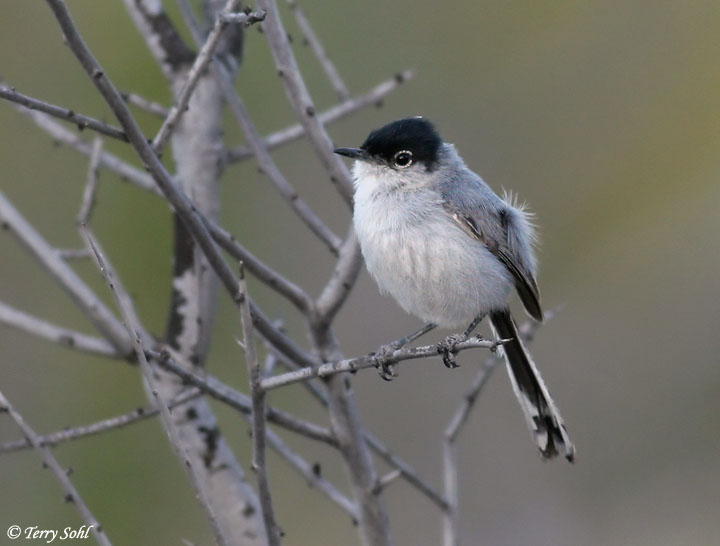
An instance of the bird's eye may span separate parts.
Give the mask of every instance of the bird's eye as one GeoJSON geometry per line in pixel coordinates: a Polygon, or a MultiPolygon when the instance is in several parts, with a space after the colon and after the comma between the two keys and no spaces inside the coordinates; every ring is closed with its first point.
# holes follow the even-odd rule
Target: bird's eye
{"type": "Polygon", "coordinates": [[[393,162],[396,167],[403,169],[408,167],[412,165],[413,161],[413,156],[411,152],[406,150],[401,150],[394,154],[393,158],[393,162]]]}

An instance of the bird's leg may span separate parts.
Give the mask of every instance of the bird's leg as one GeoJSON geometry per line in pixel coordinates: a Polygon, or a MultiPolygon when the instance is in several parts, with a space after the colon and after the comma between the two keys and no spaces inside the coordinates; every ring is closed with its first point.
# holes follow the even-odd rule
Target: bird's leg
{"type": "Polygon", "coordinates": [[[482,321],[486,314],[486,312],[475,317],[463,334],[452,334],[438,344],[438,353],[442,355],[444,365],[448,368],[452,369],[459,366],[455,359],[457,352],[455,348],[457,344],[467,340],[472,333],[482,321]]]}
{"type": "Polygon", "coordinates": [[[428,323],[416,331],[406,336],[388,344],[384,345],[376,352],[372,356],[376,367],[380,375],[384,380],[389,381],[396,377],[392,364],[387,363],[388,358],[397,350],[402,348],[437,327],[436,323],[428,323]]]}

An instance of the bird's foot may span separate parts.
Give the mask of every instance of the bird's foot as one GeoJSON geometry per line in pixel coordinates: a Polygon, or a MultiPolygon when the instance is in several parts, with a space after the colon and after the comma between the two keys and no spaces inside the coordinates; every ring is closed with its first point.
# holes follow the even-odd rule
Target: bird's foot
{"type": "Polygon", "coordinates": [[[373,353],[371,357],[374,366],[378,371],[381,378],[386,381],[390,381],[396,377],[397,377],[393,364],[388,362],[396,350],[402,347],[395,343],[391,343],[380,347],[377,352],[373,353]]]}
{"type": "Polygon", "coordinates": [[[458,352],[456,348],[458,344],[467,340],[468,336],[464,334],[452,334],[437,344],[437,349],[439,354],[442,355],[442,359],[444,364],[447,368],[452,369],[459,367],[456,361],[456,356],[458,352]]]}

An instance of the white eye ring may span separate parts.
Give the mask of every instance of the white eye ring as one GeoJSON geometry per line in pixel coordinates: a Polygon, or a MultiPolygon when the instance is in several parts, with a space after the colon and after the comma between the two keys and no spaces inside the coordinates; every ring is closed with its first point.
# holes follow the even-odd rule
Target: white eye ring
{"type": "Polygon", "coordinates": [[[396,167],[403,169],[410,167],[413,163],[413,154],[408,150],[400,150],[394,154],[393,158],[393,162],[396,167]],[[407,162],[403,163],[404,160],[407,160],[407,162]]]}

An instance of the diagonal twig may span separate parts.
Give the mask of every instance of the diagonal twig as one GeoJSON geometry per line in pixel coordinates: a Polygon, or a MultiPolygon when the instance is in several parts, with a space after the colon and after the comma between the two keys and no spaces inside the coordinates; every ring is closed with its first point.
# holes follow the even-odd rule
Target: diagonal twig
{"type": "Polygon", "coordinates": [[[120,94],[124,100],[129,104],[138,108],[146,112],[161,118],[166,118],[169,113],[169,109],[163,105],[159,103],[146,98],[136,93],[130,92],[124,92],[120,94]]]}
{"type": "Polygon", "coordinates": [[[311,26],[309,21],[300,5],[294,0],[288,0],[288,4],[293,11],[299,27],[305,39],[315,55],[336,92],[340,100],[346,100],[349,96],[349,92],[342,79],[337,69],[330,59],[321,42],[311,26]]]}
{"type": "Polygon", "coordinates": [[[24,420],[21,415],[17,412],[4,395],[0,391],[0,412],[6,411],[22,431],[27,440],[42,457],[45,464],[54,474],[65,492],[66,501],[75,503],[84,521],[86,522],[98,543],[104,546],[111,546],[111,543],[104,530],[90,510],[68,476],[68,472],[62,467],[52,453],[49,448],[43,446],[38,435],[24,420]]]}
{"type": "Polygon", "coordinates": [[[305,83],[301,75],[285,29],[274,0],[258,0],[258,6],[267,13],[266,20],[262,25],[273,55],[278,72],[283,81],[289,101],[305,130],[306,135],[313,146],[318,157],[329,174],[331,182],[335,184],[340,194],[350,206],[352,202],[353,186],[349,170],[339,157],[333,153],[334,146],[323,125],[318,120],[315,107],[305,83]]]}
{"type": "MultiPolygon", "coordinates": [[[[275,187],[297,215],[320,240],[324,242],[333,253],[337,254],[342,241],[314,212],[298,194],[283,174],[270,154],[262,138],[257,130],[243,101],[235,90],[231,77],[226,68],[220,63],[214,63],[210,68],[235,118],[245,135],[251,152],[255,157],[262,172],[266,174],[275,187]]],[[[199,24],[190,6],[185,5],[185,2],[181,2],[182,11],[188,25],[191,29],[195,40],[199,42],[199,24]]]]}
{"type": "Polygon", "coordinates": [[[77,216],[76,222],[78,226],[89,223],[90,218],[96,201],[95,198],[98,180],[98,171],[103,149],[103,142],[101,138],[97,137],[93,142],[88,171],[87,183],[83,193],[80,210],[77,216]]]}
{"type": "MultiPolygon", "coordinates": [[[[53,447],[59,444],[81,438],[100,434],[127,426],[157,416],[160,410],[158,406],[152,407],[141,407],[127,413],[90,424],[66,429],[37,437],[42,446],[53,447]]],[[[194,387],[183,392],[168,403],[168,408],[171,410],[184,404],[202,394],[200,389],[194,387]]],[[[0,454],[18,451],[32,447],[29,441],[27,439],[7,442],[0,444],[0,454]]]]}
{"type": "Polygon", "coordinates": [[[19,104],[31,110],[36,110],[45,113],[54,117],[68,121],[76,125],[79,130],[90,129],[106,136],[126,142],[129,141],[124,131],[94,118],[77,113],[71,109],[58,106],[51,104],[18,92],[12,87],[0,84],[0,98],[19,104]]]}
{"type": "MultiPolygon", "coordinates": [[[[234,389],[210,374],[194,371],[178,363],[179,355],[169,347],[165,347],[162,351],[150,350],[146,352],[163,368],[175,374],[188,384],[196,386],[212,397],[240,411],[244,415],[251,414],[252,404],[251,399],[246,395],[234,389]]],[[[266,407],[266,416],[269,421],[308,438],[322,442],[333,447],[337,447],[337,442],[329,429],[304,420],[272,407],[266,407]]]]}
{"type": "Polygon", "coordinates": [[[36,317],[0,302],[0,323],[26,332],[49,341],[88,353],[114,358],[119,358],[123,357],[110,342],[102,338],[92,336],[62,327],[36,317]]]}
{"type": "MultiPolygon", "coordinates": [[[[322,112],[317,116],[320,123],[326,125],[335,122],[369,106],[379,106],[385,97],[404,83],[413,77],[413,71],[407,70],[396,75],[392,78],[379,84],[366,93],[349,99],[322,112]]],[[[299,139],[306,133],[302,124],[298,123],[272,133],[263,139],[266,147],[272,149],[299,139]]],[[[248,146],[240,145],[227,151],[226,158],[226,163],[235,163],[254,156],[253,152],[248,146]]]]}

